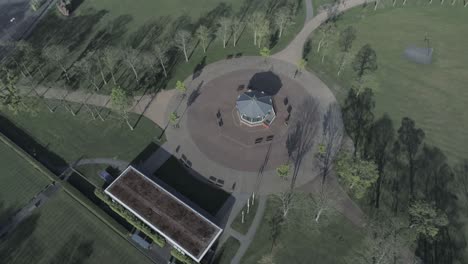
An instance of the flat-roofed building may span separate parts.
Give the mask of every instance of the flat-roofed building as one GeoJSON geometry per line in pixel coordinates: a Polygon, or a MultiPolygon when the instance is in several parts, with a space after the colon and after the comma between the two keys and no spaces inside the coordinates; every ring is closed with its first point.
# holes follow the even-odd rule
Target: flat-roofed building
{"type": "Polygon", "coordinates": [[[137,217],[165,238],[169,243],[198,262],[201,260],[222,232],[222,229],[188,205],[159,185],[134,168],[130,166],[104,191],[107,195],[130,211],[137,217]]]}

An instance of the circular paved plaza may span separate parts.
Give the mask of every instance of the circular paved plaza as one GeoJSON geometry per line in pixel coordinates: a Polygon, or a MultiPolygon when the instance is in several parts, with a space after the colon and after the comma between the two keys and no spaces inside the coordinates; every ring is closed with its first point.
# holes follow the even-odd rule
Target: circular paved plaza
{"type": "Polygon", "coordinates": [[[264,168],[266,170],[277,167],[288,162],[288,154],[286,142],[288,137],[288,127],[296,108],[308,94],[299,83],[284,75],[270,71],[263,71],[256,69],[247,69],[232,72],[219,76],[204,84],[197,93],[197,97],[191,104],[187,114],[188,120],[186,128],[198,148],[210,159],[223,165],[233,169],[249,171],[258,171],[265,161],[267,153],[269,154],[268,161],[264,168]],[[272,96],[276,117],[270,125],[249,126],[241,122],[236,105],[236,98],[249,89],[260,91],[272,96]]]}
{"type": "Polygon", "coordinates": [[[163,147],[172,154],[184,161],[186,165],[203,177],[228,191],[245,192],[274,193],[285,189],[285,182],[276,175],[275,168],[284,163],[299,164],[296,175],[290,177],[290,181],[294,180],[296,188],[312,180],[318,175],[318,165],[315,157],[318,146],[322,141],[323,120],[329,106],[336,101],[334,97],[325,84],[312,74],[305,72],[301,74],[296,74],[296,66],[274,59],[265,60],[258,57],[245,57],[237,59],[225,60],[208,65],[185,81],[187,88],[187,96],[183,97],[179,95],[174,96],[168,106],[166,116],[175,111],[180,117],[178,128],[168,127],[166,134],[168,140],[163,147]],[[249,90],[263,91],[271,96],[276,117],[269,127],[261,125],[252,127],[240,122],[236,106],[237,96],[249,90]]]}

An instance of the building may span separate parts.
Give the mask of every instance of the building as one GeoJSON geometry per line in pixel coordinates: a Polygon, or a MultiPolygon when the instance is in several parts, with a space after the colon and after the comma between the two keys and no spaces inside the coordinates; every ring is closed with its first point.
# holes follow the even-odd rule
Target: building
{"type": "Polygon", "coordinates": [[[134,168],[130,166],[104,191],[116,202],[122,205],[151,228],[165,238],[169,243],[182,252],[199,262],[221,234],[223,230],[172,194],[134,168]]]}
{"type": "Polygon", "coordinates": [[[241,122],[249,126],[253,126],[264,125],[268,126],[272,123],[276,116],[274,109],[273,104],[272,96],[267,95],[262,91],[248,90],[248,91],[238,96],[236,104],[239,116],[241,122]]]}

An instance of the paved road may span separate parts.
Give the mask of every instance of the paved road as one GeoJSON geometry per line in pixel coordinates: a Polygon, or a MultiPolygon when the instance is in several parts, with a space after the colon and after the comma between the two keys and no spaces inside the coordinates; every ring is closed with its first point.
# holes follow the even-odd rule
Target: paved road
{"type": "Polygon", "coordinates": [[[312,1],[313,0],[305,0],[306,12],[306,17],[305,21],[306,23],[311,20],[314,16],[312,1]]]}

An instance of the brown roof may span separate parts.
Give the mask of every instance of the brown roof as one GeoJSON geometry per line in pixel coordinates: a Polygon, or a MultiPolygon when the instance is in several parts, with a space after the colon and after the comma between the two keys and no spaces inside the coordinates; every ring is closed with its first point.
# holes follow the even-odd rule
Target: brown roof
{"type": "Polygon", "coordinates": [[[128,167],[106,190],[106,193],[132,211],[138,217],[145,221],[154,229],[170,240],[195,259],[200,260],[220,233],[221,229],[164,189],[132,167],[128,167]]]}

